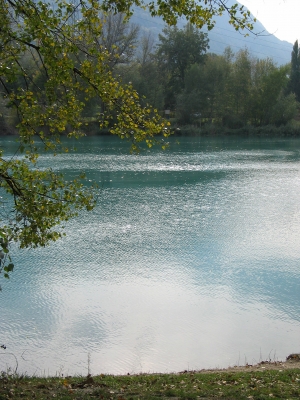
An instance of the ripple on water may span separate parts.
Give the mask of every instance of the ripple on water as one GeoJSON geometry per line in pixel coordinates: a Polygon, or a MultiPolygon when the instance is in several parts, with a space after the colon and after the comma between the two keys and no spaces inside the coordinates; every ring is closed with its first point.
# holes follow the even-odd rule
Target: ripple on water
{"type": "MultiPolygon", "coordinates": [[[[299,287],[300,276],[299,263],[300,214],[299,209],[300,181],[299,144],[256,142],[227,143],[224,148],[212,139],[203,140],[194,146],[183,139],[182,149],[132,156],[104,141],[105,146],[80,146],[81,155],[59,155],[52,164],[54,169],[63,170],[70,176],[83,169],[87,169],[88,178],[101,182],[97,207],[92,214],[82,212],[78,218],[66,224],[67,237],[47,248],[30,252],[18,251],[15,256],[16,269],[10,282],[3,284],[1,331],[8,349],[18,357],[20,372],[53,374],[57,372],[85,374],[89,363],[92,373],[108,372],[112,373],[172,371],[197,368],[222,367],[266,357],[275,348],[277,358],[284,358],[299,345],[300,310],[299,287]]],[[[42,156],[41,166],[49,164],[50,156],[42,156]]],[[[1,359],[1,368],[13,362],[1,359]]]]}

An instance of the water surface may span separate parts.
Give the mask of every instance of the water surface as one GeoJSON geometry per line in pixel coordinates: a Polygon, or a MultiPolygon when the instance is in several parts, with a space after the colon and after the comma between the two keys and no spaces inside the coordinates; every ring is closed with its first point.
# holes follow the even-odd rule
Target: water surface
{"type": "MultiPolygon", "coordinates": [[[[70,177],[85,170],[89,178],[99,183],[99,197],[96,209],[91,213],[84,213],[66,225],[67,237],[45,249],[15,252],[16,269],[9,282],[4,282],[1,297],[0,341],[8,347],[0,358],[0,369],[16,366],[13,354],[18,358],[20,372],[51,375],[57,373],[86,375],[89,357],[91,373],[163,372],[207,368],[258,362],[262,359],[284,359],[291,352],[300,352],[300,141],[295,139],[271,140],[226,138],[179,138],[180,144],[173,140],[168,151],[152,150],[136,156],[128,154],[128,147],[116,138],[84,138],[76,143],[77,153],[41,156],[40,165],[63,171],[70,177]]],[[[12,139],[2,139],[2,146],[12,153],[14,144],[12,139]]]]}

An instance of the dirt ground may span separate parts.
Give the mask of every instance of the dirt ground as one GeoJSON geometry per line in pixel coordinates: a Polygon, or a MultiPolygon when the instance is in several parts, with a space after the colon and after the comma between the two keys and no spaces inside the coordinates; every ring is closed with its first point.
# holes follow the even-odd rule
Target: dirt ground
{"type": "MultiPolygon", "coordinates": [[[[198,372],[208,373],[213,372],[244,372],[251,371],[274,370],[296,369],[300,369],[300,354],[292,354],[287,357],[286,361],[263,361],[257,364],[252,365],[247,363],[245,366],[237,366],[231,367],[224,369],[209,369],[197,371],[198,372]]],[[[191,371],[184,371],[180,373],[186,373],[191,371]]]]}

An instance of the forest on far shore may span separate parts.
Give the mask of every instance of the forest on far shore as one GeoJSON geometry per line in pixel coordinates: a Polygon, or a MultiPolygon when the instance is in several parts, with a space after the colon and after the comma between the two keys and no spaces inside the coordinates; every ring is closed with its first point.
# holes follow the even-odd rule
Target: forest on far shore
{"type": "MultiPolygon", "coordinates": [[[[190,24],[181,29],[174,27],[165,27],[156,43],[151,34],[141,34],[138,26],[124,22],[122,13],[105,17],[101,43],[111,55],[107,68],[125,84],[130,84],[138,93],[144,106],[149,104],[159,111],[161,115],[170,120],[172,129],[177,133],[186,134],[224,133],[228,132],[249,134],[254,133],[278,133],[286,135],[300,135],[299,109],[300,103],[300,56],[297,40],[291,50],[291,63],[280,67],[270,58],[261,59],[252,56],[246,48],[234,53],[228,46],[222,55],[210,53],[208,35],[190,24]]],[[[94,99],[86,103],[83,130],[88,134],[108,134],[109,128],[100,131],[96,117],[105,111],[102,102],[94,99]]],[[[16,112],[1,99],[0,108],[0,134],[14,133],[19,120],[16,112]]],[[[44,76],[37,69],[32,90],[43,85],[44,76]]],[[[24,84],[21,79],[13,84],[20,87],[24,84]]]]}

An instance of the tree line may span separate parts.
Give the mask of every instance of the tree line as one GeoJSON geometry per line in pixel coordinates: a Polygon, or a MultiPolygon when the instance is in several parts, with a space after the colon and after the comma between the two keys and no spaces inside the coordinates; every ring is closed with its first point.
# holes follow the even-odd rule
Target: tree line
{"type": "MultiPolygon", "coordinates": [[[[208,35],[190,23],[181,29],[176,26],[165,28],[159,36],[157,44],[151,34],[141,34],[139,27],[125,21],[123,13],[107,13],[99,17],[102,24],[101,34],[98,38],[98,50],[106,53],[105,64],[116,79],[132,86],[139,95],[143,106],[150,106],[172,122],[173,126],[193,125],[201,128],[206,124],[212,124],[222,127],[236,129],[248,126],[261,127],[268,125],[280,126],[285,125],[298,115],[300,95],[300,54],[297,41],[294,45],[290,64],[279,66],[270,58],[262,59],[253,57],[246,48],[234,53],[229,46],[222,55],[210,53],[208,35]]],[[[115,109],[107,110],[107,106],[102,99],[92,96],[88,98],[82,92],[77,95],[85,104],[82,110],[82,120],[81,131],[99,133],[99,116],[109,112],[109,119],[101,130],[110,130],[117,120],[115,109]]],[[[33,77],[30,87],[31,91],[38,91],[47,84],[47,76],[38,63],[34,63],[25,51],[22,57],[24,68],[30,69],[33,77]]],[[[12,131],[17,123],[18,117],[15,107],[7,108],[7,102],[0,103],[0,127],[2,132],[12,131]]],[[[20,75],[13,83],[14,88],[25,87],[24,77],[20,75]]]]}
{"type": "Polygon", "coordinates": [[[116,73],[121,75],[124,82],[131,82],[134,88],[144,97],[144,101],[148,102],[161,111],[168,110],[166,116],[171,115],[171,119],[177,126],[190,125],[202,126],[208,123],[229,128],[241,128],[247,126],[260,127],[268,125],[280,126],[285,125],[298,115],[300,95],[300,54],[297,41],[294,46],[291,65],[278,66],[271,58],[260,59],[252,56],[246,48],[234,53],[229,46],[222,55],[209,53],[209,41],[207,35],[188,23],[184,28],[170,27],[164,29],[156,46],[150,36],[143,37],[138,55],[129,64],[116,67],[116,73]]]}

